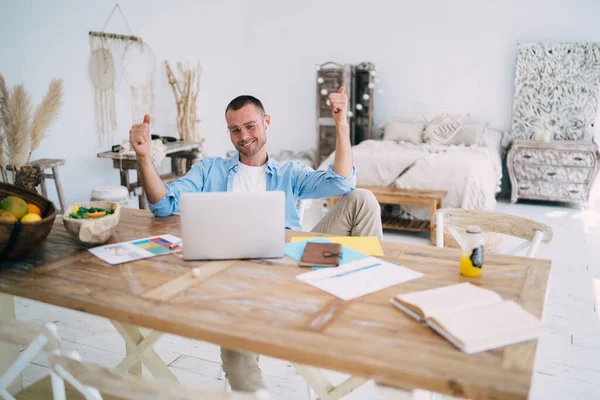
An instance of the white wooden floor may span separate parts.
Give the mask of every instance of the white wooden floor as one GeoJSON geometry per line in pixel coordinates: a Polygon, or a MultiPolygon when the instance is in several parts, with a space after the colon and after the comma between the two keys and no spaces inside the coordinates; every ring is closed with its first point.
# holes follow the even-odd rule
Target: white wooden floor
{"type": "MultiPolygon", "coordinates": [[[[501,201],[496,211],[528,217],[549,224],[554,230],[554,242],[539,249],[538,257],[552,259],[551,284],[545,316],[546,331],[539,344],[531,395],[532,399],[600,399],[600,209],[585,211],[575,207],[530,203],[509,204],[501,201]]],[[[67,348],[77,350],[84,359],[114,368],[125,352],[124,343],[110,324],[104,319],[23,299],[16,299],[18,319],[42,322],[55,322],[67,348]]],[[[218,378],[220,363],[218,346],[166,334],[154,348],[182,383],[207,387],[223,388],[223,382],[218,378]]],[[[306,385],[290,364],[284,361],[263,357],[260,364],[273,399],[307,399],[306,385]]],[[[30,365],[24,377],[26,384],[48,373],[46,360],[41,357],[30,365]]],[[[430,245],[427,237],[401,233],[385,232],[385,240],[390,240],[430,245]]],[[[368,383],[351,394],[346,399],[378,399],[379,395],[374,384],[368,383]]],[[[313,208],[306,220],[309,226],[321,211],[313,208]]],[[[336,382],[344,380],[344,375],[331,372],[329,377],[336,382]]]]}

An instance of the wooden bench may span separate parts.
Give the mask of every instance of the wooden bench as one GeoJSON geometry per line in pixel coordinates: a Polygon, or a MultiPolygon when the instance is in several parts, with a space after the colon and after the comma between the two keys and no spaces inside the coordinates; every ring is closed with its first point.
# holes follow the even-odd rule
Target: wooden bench
{"type": "MultiPolygon", "coordinates": [[[[435,224],[434,215],[437,210],[441,208],[442,200],[447,193],[446,191],[441,191],[418,189],[400,189],[391,187],[371,186],[357,186],[360,188],[370,190],[375,196],[380,205],[389,204],[407,205],[429,207],[430,209],[430,220],[421,220],[390,217],[382,217],[382,225],[384,229],[430,232],[430,240],[435,245],[435,224]]],[[[339,198],[329,199],[330,208],[339,198]]]]}

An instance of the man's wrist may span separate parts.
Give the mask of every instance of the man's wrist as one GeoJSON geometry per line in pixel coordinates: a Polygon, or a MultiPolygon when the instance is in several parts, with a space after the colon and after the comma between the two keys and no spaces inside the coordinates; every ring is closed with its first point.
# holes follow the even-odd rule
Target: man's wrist
{"type": "Polygon", "coordinates": [[[147,164],[150,162],[151,164],[151,159],[150,155],[142,155],[136,154],[136,160],[138,163],[139,164],[147,164]]]}
{"type": "Polygon", "coordinates": [[[349,124],[347,120],[343,120],[335,123],[336,124],[336,128],[349,128],[349,124]]]}

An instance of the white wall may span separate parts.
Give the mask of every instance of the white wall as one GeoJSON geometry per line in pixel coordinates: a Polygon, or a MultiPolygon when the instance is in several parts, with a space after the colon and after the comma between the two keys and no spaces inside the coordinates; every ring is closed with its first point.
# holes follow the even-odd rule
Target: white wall
{"type": "MultiPolygon", "coordinates": [[[[157,59],[157,93],[153,133],[177,136],[173,95],[165,77],[164,60],[174,63],[180,60],[200,61],[204,68],[198,102],[201,134],[206,138],[206,150],[209,155],[222,155],[232,147],[225,130],[224,107],[237,94],[250,93],[260,98],[274,118],[269,140],[270,150],[307,150],[315,146],[315,64],[331,60],[342,63],[375,62],[382,91],[375,99],[376,124],[390,117],[416,118],[436,110],[471,113],[474,117],[491,122],[494,127],[506,130],[510,128],[516,43],[523,42],[600,41],[600,2],[592,0],[536,0],[378,1],[280,1],[252,0],[158,1],[124,0],[119,3],[134,33],[140,36],[152,47],[157,59]]],[[[34,157],[66,158],[67,163],[61,170],[67,202],[86,200],[94,186],[118,183],[118,174],[109,161],[95,158],[97,153],[109,149],[109,145],[99,145],[95,127],[93,92],[89,71],[88,30],[100,30],[115,3],[108,1],[33,1],[0,0],[0,71],[11,85],[23,81],[37,105],[52,78],[61,76],[65,82],[65,102],[60,116],[34,157]]],[[[122,86],[117,88],[118,127],[109,144],[115,144],[126,138],[132,120],[128,91],[122,86]]],[[[126,34],[126,28],[117,14],[106,30],[126,34]]]]}

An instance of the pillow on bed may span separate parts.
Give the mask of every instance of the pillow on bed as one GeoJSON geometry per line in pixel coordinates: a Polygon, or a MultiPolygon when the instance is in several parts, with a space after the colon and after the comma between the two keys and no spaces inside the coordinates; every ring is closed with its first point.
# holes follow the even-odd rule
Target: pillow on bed
{"type": "Polygon", "coordinates": [[[463,144],[467,146],[477,145],[481,145],[483,140],[486,129],[484,125],[480,124],[463,124],[460,128],[456,133],[449,141],[445,142],[447,144],[451,144],[458,145],[463,144]]]}
{"type": "Polygon", "coordinates": [[[481,144],[483,146],[495,150],[499,154],[503,154],[504,150],[506,150],[507,145],[505,143],[505,134],[502,132],[492,128],[487,128],[483,136],[481,144]]]}
{"type": "Polygon", "coordinates": [[[383,139],[386,140],[402,141],[417,144],[423,143],[422,135],[425,124],[420,122],[405,122],[389,121],[380,126],[384,128],[383,139]]]}
{"type": "Polygon", "coordinates": [[[448,115],[449,114],[443,114],[435,117],[429,122],[423,134],[423,141],[427,143],[438,144],[444,144],[449,142],[459,131],[462,125],[462,118],[448,115]]]}

